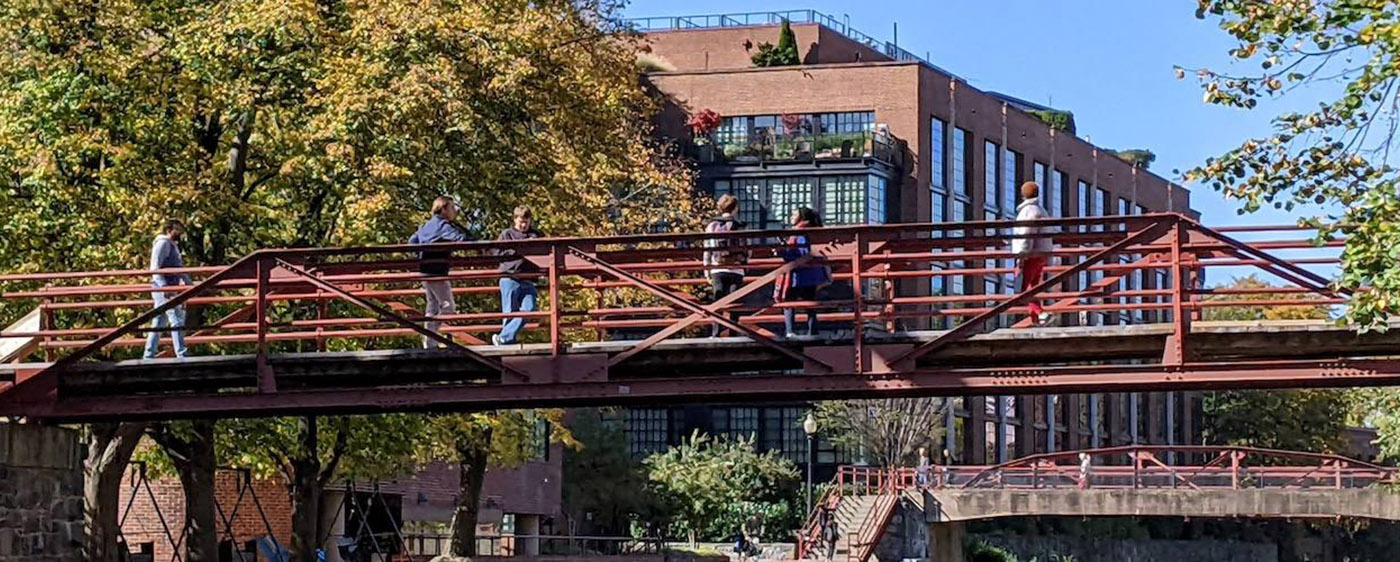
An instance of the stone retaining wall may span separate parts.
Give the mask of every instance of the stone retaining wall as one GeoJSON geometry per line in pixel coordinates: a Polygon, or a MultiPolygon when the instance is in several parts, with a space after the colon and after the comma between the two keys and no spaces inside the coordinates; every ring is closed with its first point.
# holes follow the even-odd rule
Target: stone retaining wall
{"type": "Polygon", "coordinates": [[[0,562],[79,562],[83,528],[83,483],[82,456],[77,433],[69,429],[32,425],[0,424],[0,562]]]}

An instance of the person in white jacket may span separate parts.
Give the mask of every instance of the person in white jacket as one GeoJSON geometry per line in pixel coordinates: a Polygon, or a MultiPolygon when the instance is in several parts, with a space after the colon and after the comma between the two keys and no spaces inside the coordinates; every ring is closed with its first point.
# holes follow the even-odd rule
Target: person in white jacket
{"type": "MultiPolygon", "coordinates": [[[[1020,225],[1014,228],[1013,232],[1016,236],[1011,243],[1011,248],[1018,261],[1018,270],[1021,278],[1020,289],[1023,292],[1040,283],[1052,249],[1051,241],[1039,226],[1020,225]]],[[[1040,188],[1038,184],[1029,181],[1022,184],[1021,189],[1023,200],[1018,207],[1017,222],[1051,218],[1038,201],[1040,188]]],[[[1038,324],[1044,325],[1050,321],[1052,316],[1043,310],[1039,300],[1032,300],[1028,305],[1028,310],[1038,324]]]]}

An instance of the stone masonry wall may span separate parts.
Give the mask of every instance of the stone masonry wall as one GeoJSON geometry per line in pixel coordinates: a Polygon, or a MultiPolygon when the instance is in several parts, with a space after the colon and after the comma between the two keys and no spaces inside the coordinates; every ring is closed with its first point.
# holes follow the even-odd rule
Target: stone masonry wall
{"type": "Polygon", "coordinates": [[[79,562],[83,527],[83,471],[77,433],[71,430],[47,426],[3,424],[0,428],[0,562],[79,562]]]}
{"type": "Polygon", "coordinates": [[[1279,558],[1277,545],[1270,543],[1257,543],[1204,539],[1192,540],[1145,540],[1081,539],[1064,537],[1004,535],[974,535],[968,537],[973,541],[982,541],[1011,550],[1023,560],[1031,559],[1050,560],[1052,555],[1071,556],[1077,562],[1175,562],[1185,560],[1200,562],[1277,562],[1279,558]]]}

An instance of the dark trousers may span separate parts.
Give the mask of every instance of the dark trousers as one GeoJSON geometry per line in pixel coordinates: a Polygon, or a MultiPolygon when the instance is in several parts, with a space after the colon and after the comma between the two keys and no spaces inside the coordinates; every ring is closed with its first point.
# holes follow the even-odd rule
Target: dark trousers
{"type": "MultiPolygon", "coordinates": [[[[716,301],[738,290],[743,285],[743,275],[738,273],[728,272],[718,272],[710,274],[710,280],[714,294],[712,298],[716,301]]],[[[720,334],[721,328],[720,324],[716,323],[712,325],[712,337],[716,337],[720,334]]],[[[736,312],[730,312],[729,317],[736,324],[739,320],[739,314],[736,312]]]]}

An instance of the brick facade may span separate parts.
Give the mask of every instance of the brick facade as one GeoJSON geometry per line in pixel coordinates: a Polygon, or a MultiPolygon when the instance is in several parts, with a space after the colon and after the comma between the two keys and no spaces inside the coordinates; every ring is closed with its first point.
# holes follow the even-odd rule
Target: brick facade
{"type": "MultiPolygon", "coordinates": [[[[287,546],[291,531],[291,502],[284,482],[281,478],[267,480],[253,479],[249,488],[241,473],[221,470],[216,476],[216,500],[223,515],[216,514],[219,543],[229,540],[228,520],[236,544],[241,545],[267,536],[269,527],[280,545],[287,546]],[[258,504],[267,518],[267,525],[259,514],[258,504]],[[241,490],[244,498],[238,501],[241,490]]],[[[157,560],[172,560],[173,546],[166,530],[179,540],[184,516],[183,490],[177,479],[165,477],[141,479],[139,467],[132,467],[125,475],[120,497],[120,510],[128,514],[122,522],[122,533],[129,547],[139,552],[142,544],[150,544],[157,560]]]]}
{"type": "MultiPolygon", "coordinates": [[[[268,536],[268,528],[284,548],[289,544],[292,517],[291,500],[284,479],[253,480],[249,489],[238,471],[220,471],[216,479],[216,499],[225,516],[218,516],[218,536],[221,543],[229,537],[223,517],[230,517],[235,543],[240,545],[268,536]],[[266,524],[253,501],[254,495],[267,519],[266,524]],[[244,499],[237,501],[241,490],[244,499]]],[[[562,446],[555,444],[545,460],[528,462],[512,469],[489,469],[483,488],[481,524],[491,526],[498,525],[505,513],[551,517],[559,512],[562,476],[562,446]]],[[[128,545],[136,552],[142,544],[150,544],[158,561],[172,559],[172,544],[166,533],[167,526],[175,538],[179,538],[184,515],[183,490],[177,479],[168,477],[140,479],[140,467],[132,467],[124,479],[120,500],[121,510],[131,509],[121,527],[128,545]]],[[[381,494],[402,497],[403,522],[450,523],[458,491],[458,471],[455,466],[435,462],[419,470],[414,476],[380,484],[381,494]]],[[[374,488],[370,485],[357,485],[357,489],[368,491],[374,488]]],[[[344,490],[341,484],[327,491],[332,493],[344,490]]]]}
{"type": "MultiPolygon", "coordinates": [[[[1084,138],[1052,129],[1027,111],[1035,105],[978,89],[935,66],[921,61],[894,61],[875,49],[818,24],[793,25],[804,64],[797,67],[754,68],[744,42],[777,41],[777,25],[687,29],[648,33],[650,55],[674,65],[675,71],[649,73],[646,78],[667,100],[667,109],[658,120],[657,134],[686,143],[685,115],[707,109],[729,116],[873,112],[875,121],[908,145],[898,181],[889,182],[887,222],[940,222],[951,218],[933,215],[933,142],[943,143],[943,192],[951,192],[953,129],[965,133],[967,220],[980,220],[988,211],[1005,218],[1016,213],[995,201],[989,207],[984,186],[989,160],[984,154],[987,141],[995,144],[999,156],[991,162],[998,191],[1034,178],[1039,163],[1047,173],[1041,193],[1054,189],[1055,172],[1063,173],[1057,216],[1083,216],[1086,202],[1080,198],[1080,181],[1097,197],[1107,194],[1104,215],[1118,215],[1125,204],[1133,211],[1191,213],[1189,191],[1143,168],[1138,168],[1084,138]],[[1020,155],[1009,179],[1001,162],[1007,149],[1020,155]],[[933,139],[933,119],[943,122],[944,137],[933,139]]],[[[1199,393],[1097,395],[1006,398],[1009,415],[997,417],[995,401],[988,413],[984,397],[961,398],[953,442],[954,462],[995,463],[995,435],[1015,433],[1014,443],[1006,443],[1007,457],[1045,451],[1053,434],[1056,450],[1142,442],[1187,444],[1198,440],[1199,393]]],[[[901,294],[928,294],[931,284],[921,279],[898,287],[901,294]]],[[[968,280],[966,293],[984,293],[981,281],[968,280]]],[[[701,183],[717,181],[702,165],[701,183]]],[[[1146,279],[1143,287],[1156,288],[1158,280],[1146,279]]]]}

